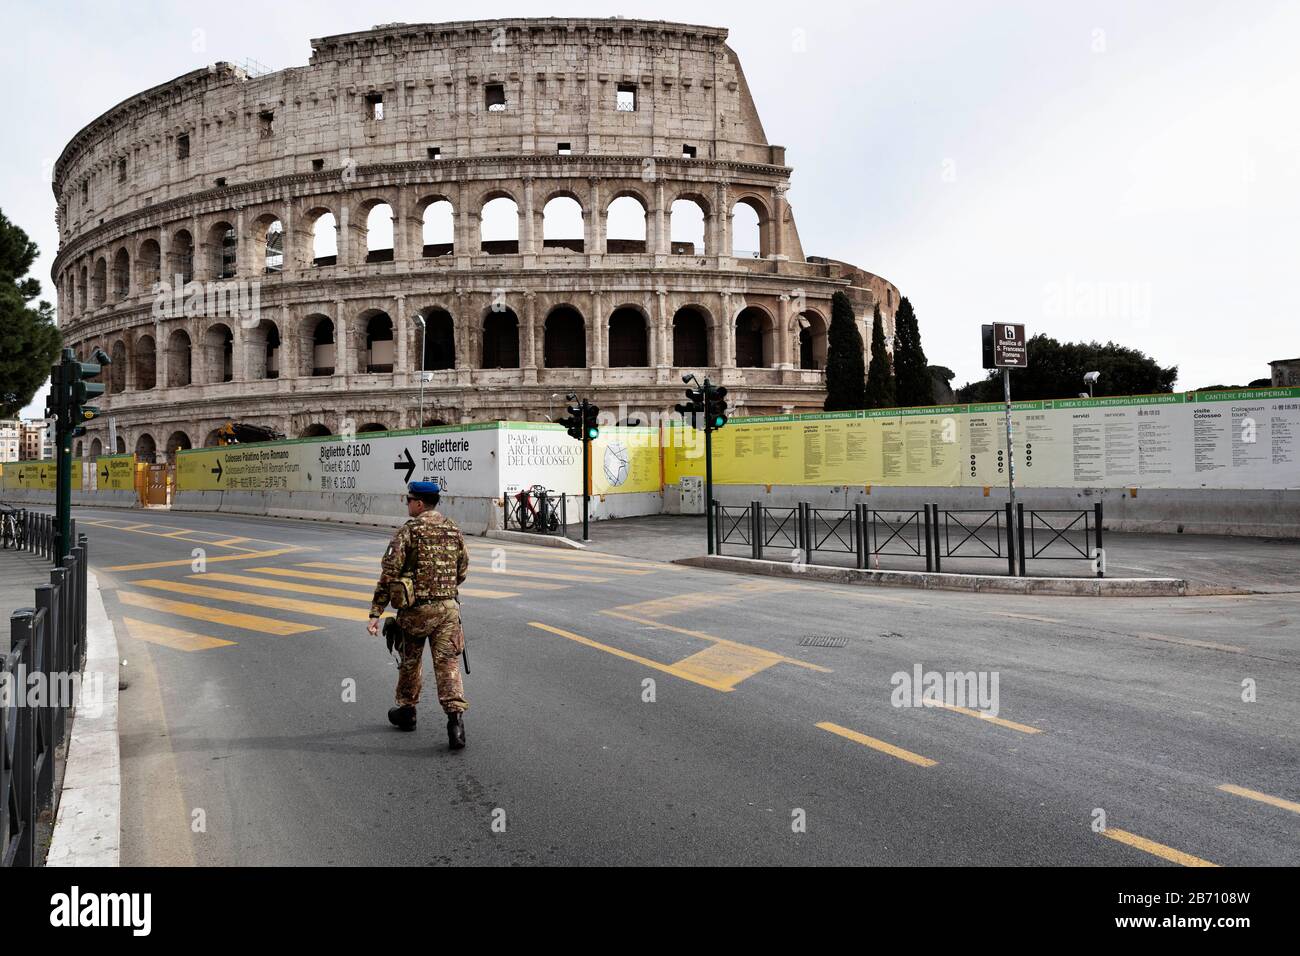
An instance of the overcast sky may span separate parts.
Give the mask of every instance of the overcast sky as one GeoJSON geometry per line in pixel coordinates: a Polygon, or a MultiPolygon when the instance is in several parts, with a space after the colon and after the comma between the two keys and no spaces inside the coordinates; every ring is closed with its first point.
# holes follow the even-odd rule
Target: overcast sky
{"type": "MultiPolygon", "coordinates": [[[[54,160],[77,129],[128,96],[213,61],[253,59],[272,69],[306,65],[310,38],[368,28],[377,23],[522,16],[622,16],[709,24],[729,29],[770,142],[785,146],[794,174],[790,196],[805,252],[847,260],[896,282],[917,310],[928,359],[956,371],[955,385],[980,377],[978,325],[1011,320],[1062,339],[1112,339],[1179,367],[1178,389],[1267,378],[1268,361],[1300,354],[1300,0],[1213,2],[898,0],[846,3],[593,2],[444,4],[397,2],[68,3],[10,1],[5,55],[0,61],[5,149],[0,150],[0,208],[35,239],[43,252],[35,272],[52,302],[49,268],[57,246],[50,178],[54,160]]],[[[41,413],[42,396],[25,413],[41,413]]]]}

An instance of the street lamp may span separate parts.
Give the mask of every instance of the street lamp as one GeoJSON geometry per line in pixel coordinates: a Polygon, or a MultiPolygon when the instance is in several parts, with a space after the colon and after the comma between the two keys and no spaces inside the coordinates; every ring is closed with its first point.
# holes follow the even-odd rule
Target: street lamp
{"type": "Polygon", "coordinates": [[[1083,380],[1088,386],[1089,391],[1088,394],[1089,399],[1093,397],[1093,389],[1094,385],[1098,380],[1100,376],[1100,371],[1091,371],[1084,374],[1083,380]]]}
{"type": "Polygon", "coordinates": [[[417,312],[414,319],[420,330],[420,365],[419,406],[419,419],[416,426],[423,429],[424,423],[423,409],[424,403],[423,397],[425,377],[425,341],[426,325],[424,317],[417,312]]]}

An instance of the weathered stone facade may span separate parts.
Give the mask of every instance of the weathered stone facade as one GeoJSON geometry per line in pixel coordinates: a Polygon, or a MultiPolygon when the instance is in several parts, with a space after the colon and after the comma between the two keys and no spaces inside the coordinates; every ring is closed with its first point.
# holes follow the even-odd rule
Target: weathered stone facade
{"type": "MultiPolygon", "coordinates": [[[[805,256],[786,196],[791,172],[781,147],[768,144],[740,66],[723,29],[631,20],[531,19],[383,27],[314,41],[310,65],[255,77],[222,62],[123,101],[81,131],[65,149],[54,170],[61,244],[52,272],[65,339],[83,355],[100,346],[113,358],[105,413],[116,419],[118,449],[161,458],[177,448],[215,443],[215,429],[232,418],[301,434],[554,415],[566,391],[578,391],[621,419],[663,413],[680,400],[684,370],[728,384],[734,404],[747,414],[819,410],[824,400],[826,329],[834,290],[849,292],[866,335],[873,305],[880,304],[890,336],[899,293],[889,282],[837,260],[805,256]],[[582,235],[551,239],[543,212],[558,197],[581,206],[582,235]],[[612,204],[627,197],[641,208],[644,238],[612,238],[606,229],[612,204]],[[483,239],[484,206],[500,198],[515,204],[515,239],[483,239]],[[703,244],[672,240],[675,202],[693,202],[703,220],[703,244]],[[732,215],[744,205],[757,217],[759,249],[740,255],[732,243],[732,215]],[[377,247],[371,228],[391,210],[392,248],[377,247]]],[[[90,426],[84,452],[112,451],[103,417],[90,426]]]]}

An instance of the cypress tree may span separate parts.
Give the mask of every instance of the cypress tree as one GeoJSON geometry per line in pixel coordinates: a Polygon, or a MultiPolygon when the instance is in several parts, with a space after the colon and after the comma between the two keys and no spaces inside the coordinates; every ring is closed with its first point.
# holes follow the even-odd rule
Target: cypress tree
{"type": "Polygon", "coordinates": [[[866,408],[886,408],[895,406],[895,382],[891,358],[886,346],[881,313],[878,304],[874,310],[872,331],[871,354],[866,386],[866,408]]]}
{"type": "Polygon", "coordinates": [[[852,410],[866,408],[864,349],[850,300],[844,292],[836,291],[832,298],[832,313],[828,336],[828,351],[826,381],[827,386],[826,411],[852,410]]]}
{"type": "Polygon", "coordinates": [[[929,371],[926,357],[921,344],[919,327],[913,307],[908,297],[902,297],[895,318],[896,334],[894,352],[894,366],[897,403],[903,407],[930,405],[935,403],[933,379],[929,371]]]}

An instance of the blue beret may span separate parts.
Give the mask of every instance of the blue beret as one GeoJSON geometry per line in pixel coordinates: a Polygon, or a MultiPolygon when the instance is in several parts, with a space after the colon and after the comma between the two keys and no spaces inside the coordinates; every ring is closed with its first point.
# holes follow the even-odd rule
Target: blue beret
{"type": "Polygon", "coordinates": [[[440,494],[441,490],[440,485],[435,481],[414,481],[409,483],[408,488],[409,493],[415,495],[427,495],[440,494]]]}

